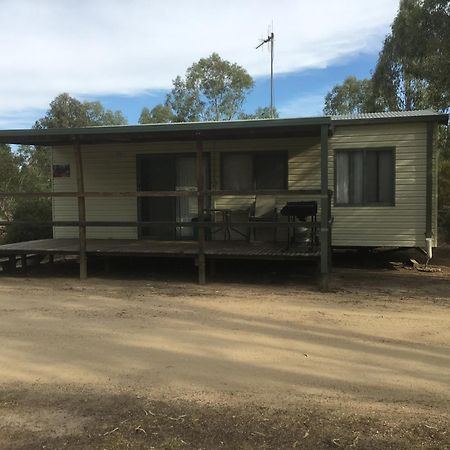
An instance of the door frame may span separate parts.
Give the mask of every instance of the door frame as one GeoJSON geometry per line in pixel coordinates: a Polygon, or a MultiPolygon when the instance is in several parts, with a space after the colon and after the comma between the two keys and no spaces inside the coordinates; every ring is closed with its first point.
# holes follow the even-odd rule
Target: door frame
{"type": "MultiPolygon", "coordinates": [[[[185,156],[196,157],[195,151],[190,151],[186,152],[166,153],[154,152],[156,153],[144,153],[136,154],[136,190],[141,192],[141,166],[144,159],[154,156],[165,156],[170,157],[176,160],[176,158],[185,156]]],[[[212,167],[211,160],[212,152],[204,152],[204,156],[207,169],[207,178],[205,181],[205,188],[210,189],[212,180],[211,167],[212,167]]],[[[141,202],[144,197],[137,197],[137,219],[139,223],[142,219],[142,213],[141,202]]],[[[142,235],[142,227],[138,223],[137,228],[137,239],[141,240],[148,239],[142,235]]],[[[208,207],[211,201],[211,197],[210,196],[205,199],[205,207],[208,207]]],[[[176,201],[174,204],[174,211],[175,221],[177,212],[176,207],[176,201]]],[[[175,169],[176,171],[176,166],[174,164],[175,169]]]]}

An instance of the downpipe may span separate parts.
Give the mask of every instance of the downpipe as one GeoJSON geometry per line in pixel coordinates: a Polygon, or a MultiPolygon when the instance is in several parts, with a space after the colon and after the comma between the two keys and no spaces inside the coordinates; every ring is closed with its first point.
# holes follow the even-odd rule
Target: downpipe
{"type": "Polygon", "coordinates": [[[429,237],[425,239],[425,251],[427,258],[427,260],[425,266],[427,267],[429,263],[433,256],[432,240],[433,239],[429,237]]]}

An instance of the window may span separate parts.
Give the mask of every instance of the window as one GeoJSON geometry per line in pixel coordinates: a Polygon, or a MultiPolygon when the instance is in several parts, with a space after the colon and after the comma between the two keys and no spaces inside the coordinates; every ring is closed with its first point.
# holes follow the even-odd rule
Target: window
{"type": "Polygon", "coordinates": [[[337,150],[335,154],[336,198],[336,205],[348,205],[373,206],[393,205],[395,197],[395,170],[394,149],[366,149],[364,150],[337,150]]]}
{"type": "Polygon", "coordinates": [[[272,153],[264,153],[222,153],[221,162],[222,174],[221,181],[222,189],[227,190],[269,190],[286,189],[287,185],[287,156],[286,152],[272,153]]]}

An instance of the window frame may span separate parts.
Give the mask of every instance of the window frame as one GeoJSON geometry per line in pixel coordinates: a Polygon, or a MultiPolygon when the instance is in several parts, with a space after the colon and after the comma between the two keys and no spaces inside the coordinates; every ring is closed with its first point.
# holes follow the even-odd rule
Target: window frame
{"type": "MultiPolygon", "coordinates": [[[[396,207],[396,174],[397,176],[396,167],[396,147],[364,147],[362,148],[335,148],[333,154],[334,162],[333,160],[334,172],[334,207],[374,207],[376,208],[381,207],[396,207]],[[392,151],[392,165],[393,163],[392,172],[393,177],[392,192],[392,201],[388,202],[368,202],[364,200],[366,197],[366,191],[364,179],[364,169],[366,161],[366,153],[374,151],[392,151]],[[337,153],[342,152],[357,152],[355,151],[362,152],[363,166],[363,201],[359,203],[337,203],[337,153]]],[[[349,166],[349,175],[351,178],[352,172],[349,166]]]]}
{"type": "Polygon", "coordinates": [[[288,159],[289,155],[287,150],[273,151],[275,150],[261,151],[256,150],[254,151],[224,151],[220,152],[220,190],[229,190],[224,188],[223,183],[224,178],[223,174],[224,168],[223,160],[226,155],[241,155],[243,154],[250,155],[252,162],[252,181],[251,179],[252,190],[257,190],[262,192],[267,191],[272,191],[275,189],[257,189],[256,186],[255,158],[259,155],[276,156],[282,157],[283,161],[283,186],[280,190],[288,190],[288,184],[289,168],[288,159]]]}

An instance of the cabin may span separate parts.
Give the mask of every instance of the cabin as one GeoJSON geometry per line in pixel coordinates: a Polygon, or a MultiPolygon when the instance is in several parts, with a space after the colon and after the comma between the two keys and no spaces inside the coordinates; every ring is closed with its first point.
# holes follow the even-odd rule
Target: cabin
{"type": "Polygon", "coordinates": [[[207,263],[221,258],[285,260],[306,259],[318,263],[322,286],[326,287],[331,269],[332,248],[417,247],[430,249],[437,245],[437,164],[436,137],[438,124],[448,124],[448,115],[426,110],[327,117],[276,119],[37,130],[0,130],[0,143],[45,145],[52,154],[52,191],[45,193],[0,193],[1,196],[49,196],[52,200],[54,238],[0,246],[0,255],[12,257],[29,254],[56,255],[76,254],[80,259],[80,277],[86,277],[89,256],[191,257],[199,267],[199,282],[205,282],[207,263]]]}

